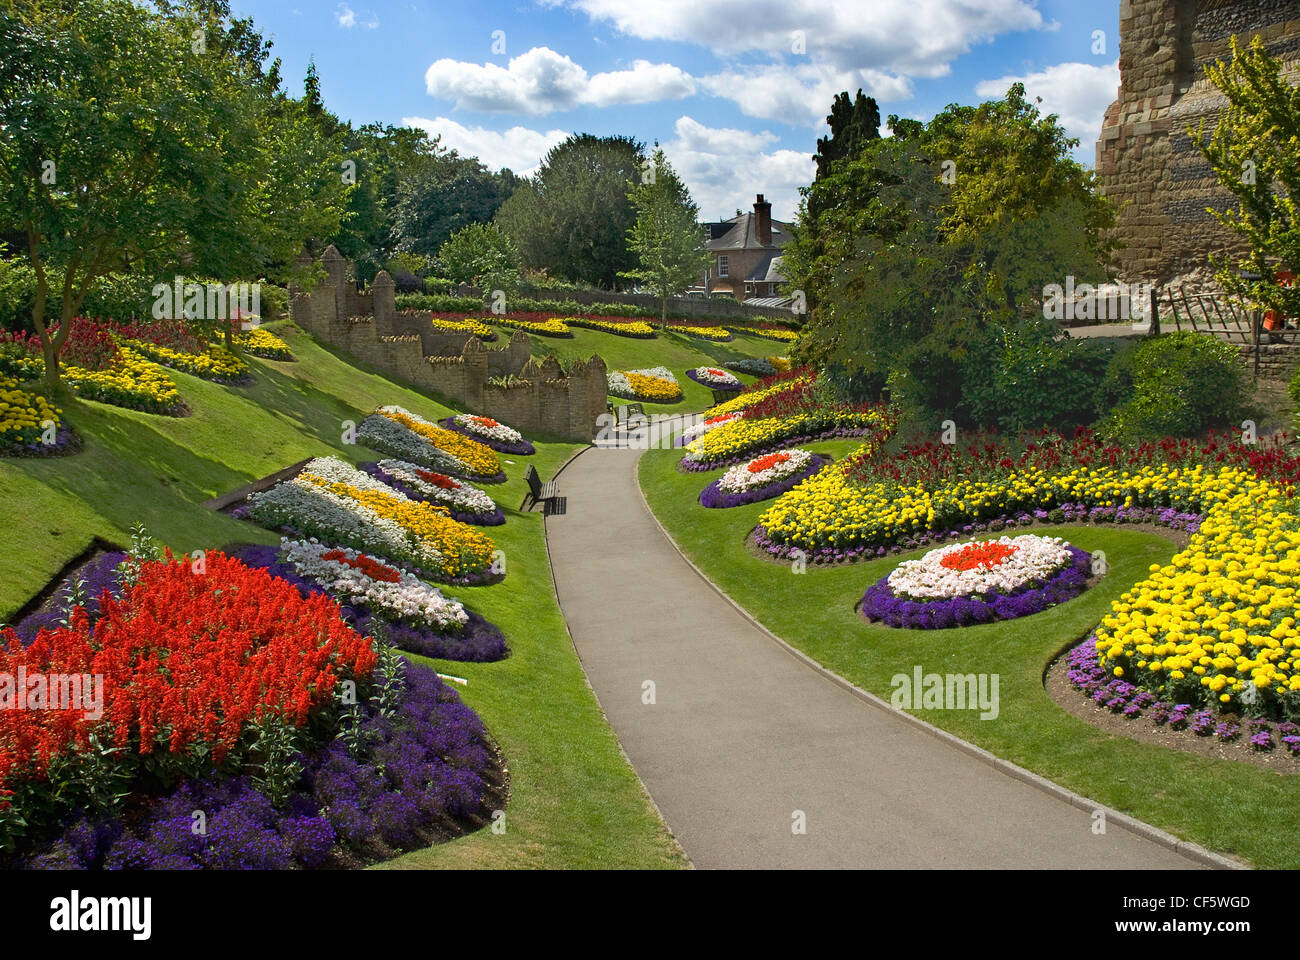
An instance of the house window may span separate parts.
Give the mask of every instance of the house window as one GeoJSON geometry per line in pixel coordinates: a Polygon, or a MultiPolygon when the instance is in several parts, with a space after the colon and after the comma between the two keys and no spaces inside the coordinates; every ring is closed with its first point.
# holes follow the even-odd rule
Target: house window
{"type": "Polygon", "coordinates": [[[719,255],[717,268],[718,270],[718,277],[723,278],[728,277],[728,255],[719,255]]]}

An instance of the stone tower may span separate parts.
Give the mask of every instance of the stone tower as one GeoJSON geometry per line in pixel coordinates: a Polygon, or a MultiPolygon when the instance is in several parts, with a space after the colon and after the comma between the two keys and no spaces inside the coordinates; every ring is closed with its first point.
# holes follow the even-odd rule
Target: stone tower
{"type": "Polygon", "coordinates": [[[1121,0],[1119,14],[1121,83],[1116,101],[1107,109],[1097,149],[1096,168],[1101,189],[1118,203],[1115,264],[1118,279],[1164,281],[1208,264],[1209,253],[1240,252],[1240,241],[1208,213],[1206,208],[1226,209],[1235,201],[1222,189],[1187,131],[1205,120],[1207,134],[1213,131],[1218,112],[1226,102],[1205,77],[1204,64],[1230,57],[1230,39],[1235,33],[1243,45],[1258,33],[1270,51],[1294,69],[1300,62],[1300,0],[1121,0]]]}

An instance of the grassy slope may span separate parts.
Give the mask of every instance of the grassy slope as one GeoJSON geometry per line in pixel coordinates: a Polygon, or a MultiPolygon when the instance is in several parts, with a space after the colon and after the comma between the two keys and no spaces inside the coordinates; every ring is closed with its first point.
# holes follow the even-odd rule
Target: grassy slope
{"type": "MultiPolygon", "coordinates": [[[[1217,851],[1238,855],[1263,868],[1300,868],[1300,779],[1251,765],[1200,757],[1107,734],[1066,713],[1049,699],[1041,682],[1045,666],[1059,651],[1083,637],[1106,613],[1111,600],[1143,577],[1152,562],[1166,562],[1174,549],[1164,538],[1122,527],[1073,527],[1033,531],[1064,536],[1086,550],[1104,550],[1112,570],[1100,585],[1074,601],[1020,621],[937,632],[895,630],[869,626],[853,612],[865,589],[899,563],[925,551],[847,567],[815,569],[796,577],[790,567],[751,556],[741,545],[768,503],[711,511],[698,506],[698,492],[722,472],[684,475],[673,468],[680,453],[652,449],[641,462],[640,481],[653,510],[687,555],[717,584],[780,637],[855,684],[889,700],[892,677],[921,665],[926,672],[999,674],[1001,711],[997,720],[979,721],[977,713],[922,711],[924,719],[1077,792],[1217,851]]],[[[840,456],[855,446],[848,440],[808,445],[840,456]]]]}
{"type": "MultiPolygon", "coordinates": [[[[674,333],[660,332],[655,339],[647,340],[619,337],[581,328],[573,328],[573,339],[548,338],[530,334],[533,355],[539,357],[553,354],[564,363],[598,354],[605,360],[608,371],[664,366],[673,372],[683,390],[683,400],[673,404],[643,403],[646,413],[671,413],[703,410],[713,404],[712,391],[685,376],[687,370],[703,365],[717,365],[745,357],[764,357],[788,354],[790,345],[746,334],[736,334],[730,343],[718,343],[674,333]]],[[[756,378],[742,374],[736,374],[743,383],[752,383],[756,378]]],[[[610,396],[609,400],[617,406],[630,401],[610,396]]],[[[513,331],[498,327],[506,340],[513,331]]]]}
{"type": "MultiPolygon", "coordinates": [[[[357,421],[378,403],[399,403],[431,419],[445,415],[448,409],[418,394],[344,362],[297,332],[284,332],[300,362],[276,363],[253,359],[258,381],[246,388],[221,387],[178,373],[172,374],[196,415],[182,419],[149,416],[92,403],[72,403],[66,413],[87,442],[85,451],[69,459],[0,461],[0,509],[12,524],[0,554],[0,619],[10,617],[96,535],[124,544],[131,524],[142,520],[158,538],[178,552],[214,548],[235,541],[277,542],[273,534],[204,510],[201,502],[312,455],[336,454],[355,462],[375,457],[364,448],[342,445],[343,421],[357,421]]],[[[538,455],[506,465],[509,482],[487,489],[508,512],[505,526],[486,529],[507,556],[507,581],[494,587],[449,591],[503,627],[514,654],[500,664],[436,664],[440,671],[469,679],[469,687],[456,687],[483,718],[506,754],[513,781],[504,835],[483,831],[453,843],[412,853],[392,865],[411,867],[673,867],[685,862],[656,815],[589,688],[554,597],[540,513],[519,513],[526,460],[550,477],[577,447],[571,443],[538,443],[538,455]]]]}

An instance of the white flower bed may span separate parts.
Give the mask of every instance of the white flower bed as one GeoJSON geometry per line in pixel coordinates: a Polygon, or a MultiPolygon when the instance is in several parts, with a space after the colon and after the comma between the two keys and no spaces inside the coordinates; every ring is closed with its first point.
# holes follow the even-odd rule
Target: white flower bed
{"type": "Polygon", "coordinates": [[[404,494],[346,462],[334,457],[321,457],[309,461],[295,479],[305,482],[308,475],[318,477],[330,483],[344,483],[359,489],[387,494],[401,500],[410,500],[404,494]]]}
{"type": "Polygon", "coordinates": [[[1015,537],[1003,537],[996,541],[973,541],[954,544],[930,551],[920,558],[900,564],[888,577],[888,584],[896,595],[916,600],[935,600],[986,594],[994,590],[1005,595],[1032,582],[1044,582],[1072,561],[1068,541],[1034,535],[1022,535],[1015,537]],[[973,543],[1002,545],[1014,551],[996,563],[963,570],[943,564],[945,557],[971,549],[973,543]]]}
{"type": "Polygon", "coordinates": [[[693,370],[695,377],[711,387],[722,389],[735,389],[740,387],[741,383],[738,378],[722,369],[702,366],[693,370]]]}
{"type": "Polygon", "coordinates": [[[357,440],[366,446],[389,456],[420,464],[437,471],[465,474],[470,472],[468,466],[458,458],[440,449],[404,425],[379,414],[372,414],[364,419],[357,431],[357,440]]]}
{"type": "Polygon", "coordinates": [[[470,414],[459,414],[454,417],[454,421],[460,428],[476,435],[507,444],[521,444],[524,438],[520,432],[511,428],[492,419],[470,414]]]}
{"type": "Polygon", "coordinates": [[[439,590],[407,572],[388,566],[376,558],[347,547],[331,547],[315,540],[297,541],[282,538],[282,549],[300,576],[315,582],[340,599],[360,603],[389,619],[428,626],[438,630],[460,629],[469,619],[462,604],[444,597],[439,590]],[[397,577],[395,583],[370,576],[362,567],[377,563],[379,569],[397,577]],[[343,554],[343,558],[325,556],[336,552],[343,554]]]}
{"type": "Polygon", "coordinates": [[[716,418],[710,418],[685,429],[682,434],[683,438],[683,445],[687,444],[701,436],[740,418],[742,414],[739,412],[731,414],[726,414],[716,418]]]}
{"type": "Polygon", "coordinates": [[[813,455],[810,451],[797,448],[770,455],[766,455],[732,467],[718,481],[719,489],[724,492],[736,494],[765,487],[799,473],[810,466],[813,455]],[[774,457],[777,461],[761,469],[753,469],[762,461],[771,461],[774,457]]]}
{"type": "Polygon", "coordinates": [[[414,488],[430,499],[449,506],[464,514],[493,514],[497,505],[488,494],[467,483],[433,471],[429,471],[413,463],[392,459],[386,459],[379,462],[379,467],[389,474],[414,488]],[[434,478],[441,478],[441,484],[434,478]]]}

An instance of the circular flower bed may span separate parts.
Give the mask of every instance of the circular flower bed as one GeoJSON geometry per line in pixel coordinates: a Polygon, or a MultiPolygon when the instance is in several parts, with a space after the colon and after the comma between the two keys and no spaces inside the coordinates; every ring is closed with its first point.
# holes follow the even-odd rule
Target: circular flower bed
{"type": "Polygon", "coordinates": [[[413,500],[426,502],[447,508],[455,520],[476,525],[495,526],[505,523],[505,514],[488,494],[466,482],[401,460],[387,459],[374,463],[360,465],[361,470],[404,494],[413,500]]]}
{"type": "Polygon", "coordinates": [[[865,618],[897,628],[940,629],[1025,617],[1075,597],[1086,588],[1091,569],[1091,555],[1058,538],[1024,535],[993,540],[958,543],[932,550],[919,559],[905,562],[868,589],[858,608],[865,618]]]}
{"type": "Polygon", "coordinates": [[[533,444],[525,439],[519,432],[489,417],[466,414],[460,414],[441,421],[440,425],[478,441],[498,452],[516,455],[532,455],[536,452],[533,444]]]}
{"type": "Polygon", "coordinates": [[[830,461],[829,457],[813,454],[809,451],[799,448],[764,455],[733,467],[703,490],[699,498],[701,505],[707,508],[726,508],[753,503],[779,496],[818,471],[830,461]]]}
{"type": "Polygon", "coordinates": [[[624,399],[663,403],[673,403],[681,400],[683,395],[674,375],[666,367],[660,367],[632,370],[616,370],[607,374],[607,390],[609,394],[624,399]]]}
{"type": "Polygon", "coordinates": [[[722,390],[739,390],[743,385],[739,379],[725,370],[714,367],[700,367],[687,370],[687,376],[696,382],[713,389],[722,390]]]}

